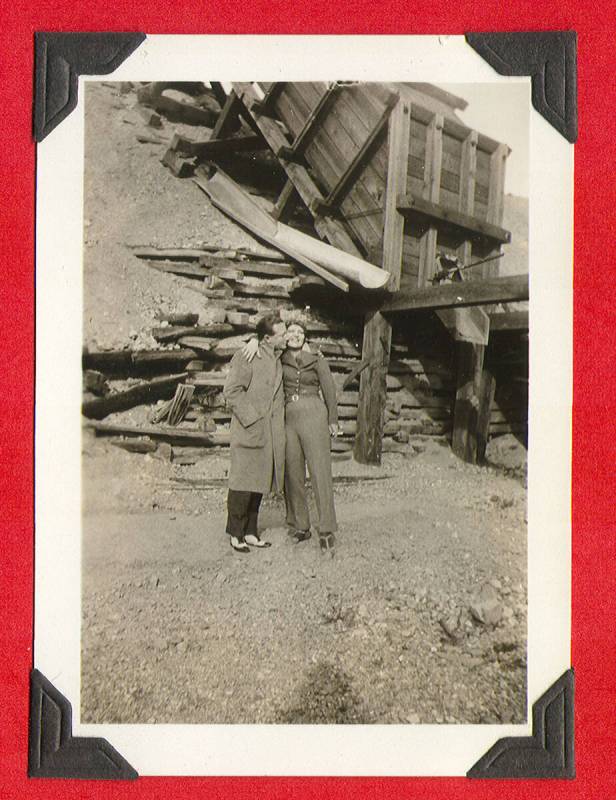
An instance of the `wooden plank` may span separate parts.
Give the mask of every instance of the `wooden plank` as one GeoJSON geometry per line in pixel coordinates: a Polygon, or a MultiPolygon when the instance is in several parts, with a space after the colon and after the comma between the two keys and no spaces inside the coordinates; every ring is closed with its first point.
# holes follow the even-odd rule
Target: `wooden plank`
{"type": "Polygon", "coordinates": [[[177,385],[188,377],[188,372],[161,377],[146,381],[123,391],[113,393],[87,401],[82,404],[82,413],[86,418],[101,419],[111,413],[132,408],[137,405],[148,403],[161,398],[172,397],[177,385]]]}
{"type": "Polygon", "coordinates": [[[361,374],[358,410],[358,428],[354,448],[354,458],[361,463],[381,464],[384,415],[387,397],[387,369],[390,357],[392,325],[379,311],[372,311],[365,318],[362,348],[362,360],[367,361],[367,366],[361,374]]]}
{"type": "Polygon", "coordinates": [[[272,82],[262,98],[254,103],[254,110],[256,114],[275,117],[275,104],[279,96],[284,90],[286,86],[286,82],[272,82]]]}
{"type": "MultiPolygon", "coordinates": [[[[333,245],[360,257],[361,255],[342,223],[330,217],[315,217],[315,227],[319,235],[326,237],[333,245]]],[[[303,201],[308,207],[315,200],[324,199],[305,167],[291,163],[282,163],[285,171],[294,184],[303,201]]],[[[274,152],[287,143],[282,131],[277,123],[266,117],[260,117],[255,120],[257,125],[274,152]]],[[[233,83],[234,88],[250,111],[251,104],[257,97],[254,89],[250,83],[233,83]]]]}
{"type": "Polygon", "coordinates": [[[97,435],[148,437],[158,440],[167,441],[173,444],[180,444],[185,443],[190,445],[207,447],[224,446],[229,444],[230,436],[228,432],[205,433],[194,429],[178,428],[154,425],[130,426],[110,423],[90,421],[84,426],[94,430],[97,435]]]}
{"type": "Polygon", "coordinates": [[[477,426],[479,414],[483,363],[485,348],[481,345],[476,345],[465,342],[457,342],[458,368],[458,384],[454,414],[452,442],[452,451],[463,460],[473,464],[477,462],[477,426]]]}
{"type": "Polygon", "coordinates": [[[389,129],[389,152],[385,204],[385,212],[383,246],[383,267],[390,275],[388,289],[393,292],[399,290],[401,274],[404,227],[404,219],[397,209],[397,196],[406,193],[408,152],[410,144],[410,119],[411,109],[408,103],[399,102],[392,114],[389,129]]]}
{"type": "Polygon", "coordinates": [[[495,225],[501,225],[504,211],[504,189],[506,160],[510,152],[509,146],[500,143],[490,159],[490,176],[488,200],[488,221],[495,225]]]}
{"type": "Polygon", "coordinates": [[[482,463],[485,459],[485,455],[488,439],[491,420],[491,415],[495,392],[496,382],[492,373],[485,369],[483,369],[479,387],[479,401],[478,412],[475,436],[476,438],[476,459],[478,463],[482,463]]]}
{"type": "Polygon", "coordinates": [[[189,336],[226,336],[233,333],[233,325],[222,323],[208,323],[200,326],[172,326],[152,328],[151,335],[159,342],[171,342],[189,336]]]}
{"type": "Polygon", "coordinates": [[[382,312],[387,313],[426,309],[436,309],[521,301],[528,300],[529,295],[528,274],[523,275],[507,276],[471,281],[466,281],[440,285],[410,292],[399,292],[394,298],[383,305],[382,312]]]}
{"type": "MultiPolygon", "coordinates": [[[[322,119],[319,127],[305,149],[305,156],[324,191],[331,189],[340,177],[344,168],[369,130],[363,121],[356,124],[360,132],[355,145],[355,139],[346,129],[352,127],[348,121],[356,119],[351,112],[347,113],[349,91],[345,87],[345,91],[340,91],[333,102],[329,114],[322,119]],[[344,107],[344,112],[339,111],[344,107]]],[[[345,197],[340,210],[347,224],[368,252],[370,246],[380,241],[382,236],[382,224],[379,214],[374,215],[374,209],[379,210],[381,204],[377,186],[380,178],[380,187],[384,187],[385,167],[381,176],[374,170],[371,160],[362,174],[357,178],[353,190],[345,197]],[[364,214],[368,210],[373,210],[368,214],[364,214]]],[[[316,103],[324,90],[324,85],[309,83],[291,84],[290,89],[281,102],[278,107],[285,112],[285,118],[303,119],[310,114],[310,102],[316,103]]]]}
{"type": "Polygon", "coordinates": [[[147,260],[143,260],[147,266],[161,272],[168,273],[180,276],[194,278],[202,280],[207,276],[208,272],[202,267],[197,264],[191,263],[182,263],[177,261],[147,260]]]}
{"type": "Polygon", "coordinates": [[[179,178],[186,178],[191,176],[194,172],[194,163],[190,160],[182,158],[171,149],[167,149],[160,161],[165,166],[171,171],[173,175],[179,178]]]}
{"type": "MultiPolygon", "coordinates": [[[[509,146],[500,143],[490,158],[490,175],[488,193],[487,223],[501,226],[504,212],[504,191],[506,160],[510,152],[509,146]]],[[[496,276],[499,272],[499,261],[485,263],[482,267],[482,273],[484,278],[496,276]]],[[[499,248],[494,251],[499,253],[499,248]]]]}
{"type": "Polygon", "coordinates": [[[194,141],[175,133],[171,141],[170,149],[176,152],[180,155],[205,159],[229,155],[239,152],[248,152],[267,148],[266,141],[259,135],[250,135],[232,138],[211,138],[206,141],[194,141]]]}
{"type": "Polygon", "coordinates": [[[297,274],[297,270],[293,265],[289,264],[264,261],[250,261],[248,260],[239,262],[235,260],[211,255],[207,254],[200,257],[199,262],[202,266],[213,269],[217,269],[223,267],[235,268],[239,264],[243,273],[250,276],[280,278],[294,278],[297,274]]]}
{"type": "MultiPolygon", "coordinates": [[[[386,379],[391,349],[392,328],[390,322],[377,311],[365,319],[362,349],[362,362],[371,366],[361,374],[358,407],[358,429],[354,449],[354,457],[362,463],[381,463],[385,403],[387,398],[386,379]]],[[[389,128],[389,150],[385,208],[385,220],[383,254],[383,267],[390,275],[388,287],[392,292],[400,287],[404,226],[404,220],[397,210],[397,196],[400,191],[405,191],[407,176],[408,152],[410,144],[410,108],[408,103],[398,102],[391,116],[389,128]]]]}
{"type": "Polygon", "coordinates": [[[328,111],[332,101],[340,90],[339,84],[335,83],[325,90],[306,120],[293,142],[291,149],[295,155],[303,154],[306,145],[322,119],[328,111]]]}
{"type": "Polygon", "coordinates": [[[406,195],[398,197],[397,206],[400,213],[409,216],[420,215],[429,219],[432,223],[444,223],[459,230],[460,233],[474,238],[481,237],[502,244],[511,242],[511,235],[509,231],[487,222],[482,222],[475,217],[455,210],[445,208],[441,205],[413,195],[406,195]]]}
{"type": "Polygon", "coordinates": [[[200,316],[196,313],[170,312],[172,313],[158,313],[156,318],[162,322],[166,322],[171,325],[192,326],[197,325],[200,316]]]}
{"type": "Polygon", "coordinates": [[[358,172],[362,170],[378,138],[383,132],[394,107],[398,100],[398,96],[394,94],[390,97],[380,118],[365,140],[352,160],[348,165],[337,183],[331,190],[324,202],[320,204],[322,209],[333,209],[338,207],[348,192],[358,172]]]}
{"type": "Polygon", "coordinates": [[[515,312],[494,313],[490,314],[490,328],[491,332],[498,331],[521,331],[528,330],[529,326],[529,311],[513,311],[515,312]]]}
{"type": "MultiPolygon", "coordinates": [[[[464,141],[462,146],[461,163],[460,186],[458,209],[460,213],[473,217],[475,197],[475,191],[477,160],[477,135],[474,130],[464,141]]],[[[457,255],[463,265],[471,264],[472,250],[472,243],[470,239],[466,239],[457,249],[457,255]]]]}
{"type": "MultiPolygon", "coordinates": [[[[443,116],[435,114],[427,128],[426,155],[424,170],[424,180],[423,199],[435,204],[439,201],[440,192],[442,157],[442,150],[443,116]]],[[[436,266],[437,229],[431,225],[420,237],[420,248],[418,286],[422,287],[428,284],[435,272],[436,266]]]]}

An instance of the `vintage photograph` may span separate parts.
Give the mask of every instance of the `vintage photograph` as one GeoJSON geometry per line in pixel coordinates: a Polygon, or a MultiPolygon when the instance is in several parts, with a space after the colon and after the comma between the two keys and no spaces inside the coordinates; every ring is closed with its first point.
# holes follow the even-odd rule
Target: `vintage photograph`
{"type": "Polygon", "coordinates": [[[527,722],[527,480],[529,349],[529,84],[362,82],[141,82],[96,80],[84,85],[82,502],[80,723],[520,725],[527,722]]]}

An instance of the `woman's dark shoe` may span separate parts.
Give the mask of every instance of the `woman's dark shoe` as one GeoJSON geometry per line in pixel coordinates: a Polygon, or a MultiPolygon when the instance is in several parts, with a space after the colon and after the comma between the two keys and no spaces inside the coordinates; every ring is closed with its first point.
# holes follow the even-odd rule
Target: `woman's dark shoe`
{"type": "Polygon", "coordinates": [[[335,553],[336,539],[334,533],[331,532],[327,533],[323,533],[319,535],[319,543],[322,555],[328,555],[329,557],[333,557],[335,553]]]}
{"type": "Polygon", "coordinates": [[[299,530],[295,529],[290,531],[289,535],[293,543],[297,544],[298,543],[309,540],[312,534],[310,530],[299,530]]]}
{"type": "Polygon", "coordinates": [[[230,543],[233,549],[238,552],[245,553],[249,553],[250,549],[246,543],[242,540],[234,536],[230,536],[230,543]]]}
{"type": "Polygon", "coordinates": [[[249,534],[244,537],[244,542],[249,545],[256,548],[264,548],[271,547],[271,542],[261,540],[257,535],[249,534]]]}

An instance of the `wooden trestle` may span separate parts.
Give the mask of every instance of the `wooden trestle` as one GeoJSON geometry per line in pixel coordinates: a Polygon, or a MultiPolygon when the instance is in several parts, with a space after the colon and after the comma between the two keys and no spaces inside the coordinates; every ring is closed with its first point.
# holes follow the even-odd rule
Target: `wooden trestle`
{"type": "Polygon", "coordinates": [[[356,460],[366,463],[380,463],[386,396],[386,379],[391,353],[392,326],[400,313],[432,308],[458,342],[458,378],[452,444],[454,451],[467,461],[477,461],[485,447],[489,411],[495,380],[482,369],[492,304],[528,299],[528,276],[498,278],[498,259],[465,273],[463,282],[433,285],[440,253],[458,257],[464,265],[496,255],[511,237],[502,227],[505,165],[510,148],[464,126],[454,114],[454,105],[447,106],[447,96],[404,84],[275,83],[269,84],[235,83],[213,137],[218,140],[240,100],[253,128],[275,153],[289,178],[273,211],[276,219],[288,219],[299,197],[311,211],[317,233],[338,248],[379,265],[389,273],[388,296],[375,311],[374,301],[365,315],[355,451],[356,460]],[[472,328],[483,332],[476,337],[464,332],[472,328]],[[475,327],[461,324],[468,318],[475,327]]]}

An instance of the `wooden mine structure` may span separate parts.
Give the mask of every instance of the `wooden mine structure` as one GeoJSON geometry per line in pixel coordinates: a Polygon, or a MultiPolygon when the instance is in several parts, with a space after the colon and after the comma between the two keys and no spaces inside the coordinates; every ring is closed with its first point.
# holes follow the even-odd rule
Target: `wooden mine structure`
{"type": "MultiPolygon", "coordinates": [[[[234,83],[224,110],[230,115],[239,108],[276,155],[289,178],[273,211],[277,219],[286,219],[298,197],[309,207],[317,233],[336,247],[377,264],[389,273],[388,289],[391,294],[365,313],[355,455],[360,462],[378,463],[380,459],[392,331],[398,315],[420,309],[435,309],[458,342],[458,375],[452,444],[454,451],[469,462],[477,459],[477,440],[494,387],[482,368],[491,304],[528,299],[528,276],[498,277],[498,259],[492,259],[511,238],[502,225],[507,146],[463,125],[454,110],[465,107],[464,101],[429,84],[277,83],[266,84],[234,83]],[[465,281],[433,285],[440,255],[456,256],[463,266],[482,260],[481,268],[464,273],[465,281]]],[[[227,117],[222,113],[212,139],[221,137],[227,117]]]]}
{"type": "MultiPolygon", "coordinates": [[[[497,305],[528,299],[528,275],[499,277],[499,256],[511,237],[502,227],[507,146],[465,126],[455,114],[466,102],[430,84],[281,82],[275,83],[234,83],[228,92],[219,84],[211,84],[222,107],[209,141],[195,144],[177,137],[164,162],[181,175],[181,155],[197,156],[201,162],[236,153],[270,150],[287,179],[270,216],[281,223],[291,220],[298,204],[308,208],[316,234],[335,248],[387,271],[386,291],[363,290],[353,285],[351,302],[364,309],[362,353],[354,377],[360,376],[354,448],[355,459],[365,463],[380,463],[384,427],[393,328],[425,319],[426,311],[435,312],[455,341],[457,368],[452,439],[453,452],[474,463],[485,446],[495,390],[494,371],[483,369],[491,322],[502,331],[528,328],[527,312],[494,313],[497,305]]],[[[332,272],[329,276],[333,291],[344,297],[345,282],[332,272]]],[[[328,272],[319,267],[318,275],[327,280],[328,272]]]]}

